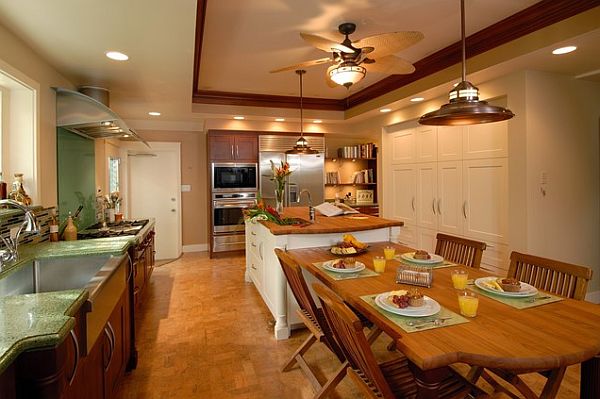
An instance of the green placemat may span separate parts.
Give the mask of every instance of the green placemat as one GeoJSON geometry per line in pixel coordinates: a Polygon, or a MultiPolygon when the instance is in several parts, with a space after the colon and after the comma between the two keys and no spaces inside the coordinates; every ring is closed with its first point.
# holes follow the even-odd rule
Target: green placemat
{"type": "Polygon", "coordinates": [[[435,315],[424,317],[411,317],[398,315],[385,310],[376,305],[374,300],[377,295],[366,295],[360,297],[360,298],[397,325],[405,331],[409,333],[445,327],[469,322],[470,320],[458,314],[451,311],[444,307],[435,315]],[[437,325],[433,321],[440,318],[441,323],[437,325]]]}
{"type": "Polygon", "coordinates": [[[335,280],[342,280],[360,278],[367,277],[378,276],[379,274],[370,269],[365,267],[362,271],[354,273],[338,273],[328,270],[323,267],[323,262],[317,262],[312,264],[317,267],[328,275],[335,280]]]}
{"type": "Polygon", "coordinates": [[[518,309],[525,309],[563,300],[564,298],[540,291],[537,295],[530,297],[520,298],[506,297],[494,294],[481,289],[473,285],[466,287],[472,291],[477,293],[478,295],[485,296],[492,299],[518,309]]]}

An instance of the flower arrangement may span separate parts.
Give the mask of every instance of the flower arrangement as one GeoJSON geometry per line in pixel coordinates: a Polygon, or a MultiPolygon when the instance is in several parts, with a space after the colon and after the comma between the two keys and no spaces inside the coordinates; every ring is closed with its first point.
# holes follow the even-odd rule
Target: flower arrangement
{"type": "Polygon", "coordinates": [[[244,217],[254,222],[261,220],[270,221],[280,225],[299,225],[301,226],[306,225],[297,219],[284,217],[283,217],[272,207],[268,205],[265,205],[263,200],[259,195],[255,206],[251,208],[247,208],[243,210],[244,217]]]}
{"type": "Polygon", "coordinates": [[[277,191],[283,191],[285,186],[286,181],[286,177],[292,173],[288,162],[281,161],[278,168],[271,159],[271,169],[273,173],[271,180],[275,182],[277,191]]]}
{"type": "Polygon", "coordinates": [[[104,200],[106,205],[108,209],[115,209],[120,205],[122,198],[121,200],[120,194],[117,190],[113,192],[109,194],[111,195],[105,195],[104,200]]]}

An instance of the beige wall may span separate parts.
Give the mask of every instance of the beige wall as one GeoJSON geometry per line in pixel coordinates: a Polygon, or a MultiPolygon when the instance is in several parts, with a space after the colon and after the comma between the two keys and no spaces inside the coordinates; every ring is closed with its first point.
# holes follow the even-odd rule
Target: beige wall
{"type": "Polygon", "coordinates": [[[208,205],[209,187],[207,183],[207,165],[206,134],[202,132],[161,131],[137,130],[138,134],[144,139],[149,142],[155,141],[160,142],[176,142],[181,143],[181,185],[191,185],[191,192],[181,192],[182,204],[182,245],[189,245],[208,244],[208,205]]]}
{"type": "MultiPolygon", "coordinates": [[[[60,87],[73,88],[72,84],[17,37],[0,25],[0,60],[2,64],[6,64],[35,81],[39,86],[39,109],[37,158],[38,162],[37,168],[39,179],[38,185],[40,193],[39,197],[42,206],[52,206],[57,204],[56,150],[56,133],[55,94],[51,87],[60,87]]],[[[25,181],[27,185],[27,175],[25,181]]]]}

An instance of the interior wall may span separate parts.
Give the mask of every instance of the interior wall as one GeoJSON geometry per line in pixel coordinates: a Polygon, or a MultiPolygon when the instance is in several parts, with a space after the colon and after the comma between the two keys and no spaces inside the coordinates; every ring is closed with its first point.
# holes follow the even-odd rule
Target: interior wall
{"type": "Polygon", "coordinates": [[[0,25],[0,61],[9,65],[39,84],[38,102],[39,106],[38,163],[37,167],[38,171],[40,193],[39,198],[43,206],[55,206],[57,202],[57,170],[56,147],[56,112],[55,93],[51,87],[74,88],[73,84],[66,78],[60,74],[48,63],[10,31],[0,25]]]}
{"type": "Polygon", "coordinates": [[[566,76],[529,70],[527,74],[527,145],[528,249],[532,253],[594,268],[594,278],[587,292],[600,290],[600,247],[598,243],[600,235],[600,188],[598,184],[600,172],[599,155],[600,83],[577,80],[566,76]]]}
{"type": "Polygon", "coordinates": [[[206,134],[202,132],[162,131],[137,130],[138,134],[147,141],[170,142],[176,142],[181,143],[181,185],[191,185],[191,192],[181,192],[182,206],[182,245],[208,245],[208,203],[209,189],[207,179],[208,174],[207,163],[206,134]]]}

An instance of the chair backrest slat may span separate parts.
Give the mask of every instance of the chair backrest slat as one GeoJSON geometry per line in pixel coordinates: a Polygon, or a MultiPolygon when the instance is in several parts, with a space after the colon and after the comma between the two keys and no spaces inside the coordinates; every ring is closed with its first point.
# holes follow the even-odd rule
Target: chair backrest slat
{"type": "Polygon", "coordinates": [[[486,248],[486,243],[453,236],[441,233],[438,233],[436,237],[437,241],[435,252],[435,254],[442,256],[447,260],[465,265],[469,267],[479,268],[481,263],[483,252],[486,248]]]}
{"type": "Polygon", "coordinates": [[[390,387],[384,377],[378,365],[367,339],[364,334],[362,324],[356,315],[344,304],[340,298],[329,289],[320,284],[314,283],[313,288],[320,300],[326,317],[332,329],[334,334],[342,349],[351,367],[362,372],[364,378],[367,385],[372,384],[376,389],[374,393],[379,394],[384,398],[395,398],[390,387]]]}
{"type": "Polygon", "coordinates": [[[514,278],[532,285],[539,289],[564,297],[580,300],[584,300],[587,290],[587,285],[592,277],[592,270],[589,268],[559,261],[516,252],[512,252],[510,257],[511,261],[508,276],[514,278]]]}

